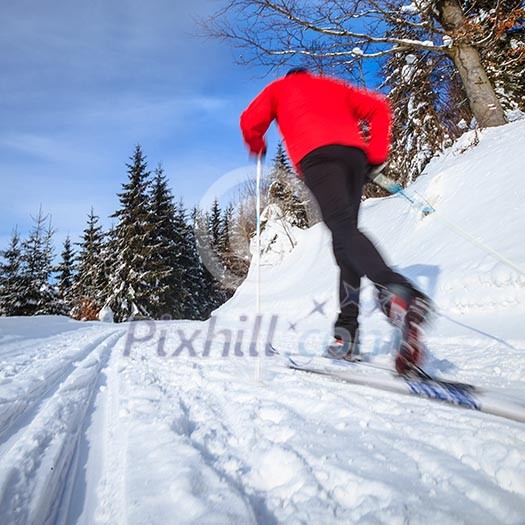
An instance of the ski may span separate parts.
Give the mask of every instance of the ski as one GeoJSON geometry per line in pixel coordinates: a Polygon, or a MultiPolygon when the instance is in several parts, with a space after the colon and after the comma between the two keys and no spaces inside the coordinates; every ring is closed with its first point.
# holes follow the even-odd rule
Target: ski
{"type": "Polygon", "coordinates": [[[329,357],[309,356],[281,352],[273,348],[274,353],[283,359],[288,368],[298,371],[323,376],[340,381],[400,394],[417,396],[432,400],[444,402],[452,405],[502,417],[525,423],[525,400],[513,398],[499,391],[485,389],[471,384],[445,379],[436,378],[419,369],[408,375],[400,375],[392,368],[364,360],[352,360],[334,359],[329,357]]]}

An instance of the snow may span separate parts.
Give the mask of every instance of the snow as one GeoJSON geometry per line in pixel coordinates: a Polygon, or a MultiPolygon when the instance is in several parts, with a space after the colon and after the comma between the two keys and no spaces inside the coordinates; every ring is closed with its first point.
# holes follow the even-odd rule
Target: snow
{"type": "Polygon", "coordinates": [[[426,11],[431,7],[431,0],[417,0],[406,5],[400,7],[401,13],[409,15],[417,15],[426,11]]]}
{"type": "Polygon", "coordinates": [[[416,55],[412,54],[410,54],[405,57],[405,60],[408,65],[412,65],[416,63],[417,59],[416,55]]]}
{"type": "Polygon", "coordinates": [[[453,38],[448,35],[443,35],[443,45],[446,47],[452,47],[452,46],[454,42],[453,38]]]}
{"type": "Polygon", "coordinates": [[[401,6],[401,12],[404,13],[411,15],[415,15],[419,13],[420,12],[418,7],[413,3],[412,3],[408,5],[401,6]]]}
{"type": "Polygon", "coordinates": [[[100,322],[109,323],[113,323],[114,321],[114,317],[112,309],[108,306],[104,306],[100,311],[98,317],[100,322]]]}
{"type": "MultiPolygon", "coordinates": [[[[263,248],[261,255],[261,265],[272,266],[280,264],[286,255],[289,254],[296,244],[296,237],[301,234],[301,229],[290,225],[290,221],[283,217],[283,213],[277,204],[270,204],[261,212],[261,245],[263,248]]],[[[256,239],[253,238],[249,249],[252,254],[256,253],[256,239]]]]}
{"type": "MultiPolygon", "coordinates": [[[[230,301],[214,313],[213,322],[141,321],[121,324],[73,321],[62,317],[0,318],[0,515],[4,524],[41,523],[113,524],[117,523],[248,524],[304,523],[519,524],[525,515],[525,436],[523,424],[498,417],[292,371],[274,357],[252,358],[249,343],[270,338],[277,346],[320,354],[336,313],[336,271],[328,231],[321,223],[306,231],[294,231],[295,248],[289,253],[280,245],[279,254],[262,268],[262,319],[255,320],[255,268],[230,301]],[[262,382],[254,381],[260,366],[262,382]]],[[[525,276],[457,234],[450,222],[524,269],[525,247],[521,241],[525,216],[522,149],[525,121],[521,120],[500,128],[471,132],[433,161],[410,190],[425,198],[437,210],[425,217],[399,196],[365,202],[360,222],[399,269],[430,293],[440,309],[428,337],[428,369],[443,376],[498,389],[523,400],[525,396],[525,276]]],[[[374,305],[371,284],[365,282],[361,314],[363,351],[375,354],[379,362],[390,363],[391,330],[374,305]]]]}

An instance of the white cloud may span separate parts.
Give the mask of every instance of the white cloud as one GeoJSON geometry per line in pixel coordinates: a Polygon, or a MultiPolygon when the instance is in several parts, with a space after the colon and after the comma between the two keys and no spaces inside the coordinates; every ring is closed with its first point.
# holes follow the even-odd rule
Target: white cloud
{"type": "Polygon", "coordinates": [[[56,161],[63,162],[72,159],[78,159],[79,152],[71,150],[70,146],[56,139],[47,136],[43,136],[27,133],[14,133],[0,137],[0,147],[11,149],[35,157],[50,161],[56,161]]]}

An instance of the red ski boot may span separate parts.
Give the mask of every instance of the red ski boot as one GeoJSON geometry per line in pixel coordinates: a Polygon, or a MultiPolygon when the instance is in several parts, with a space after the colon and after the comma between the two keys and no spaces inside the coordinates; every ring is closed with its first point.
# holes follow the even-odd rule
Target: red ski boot
{"type": "Polygon", "coordinates": [[[395,367],[397,372],[402,375],[407,374],[412,368],[421,366],[424,356],[423,328],[428,322],[428,318],[431,311],[430,301],[420,297],[415,297],[409,304],[405,317],[404,325],[402,330],[401,343],[400,347],[395,359],[395,367]]]}
{"type": "Polygon", "coordinates": [[[398,374],[405,375],[415,368],[420,366],[424,357],[423,328],[428,322],[433,308],[431,300],[421,292],[410,286],[395,284],[380,290],[379,297],[382,309],[394,326],[401,330],[401,344],[395,359],[395,367],[398,374]]]}

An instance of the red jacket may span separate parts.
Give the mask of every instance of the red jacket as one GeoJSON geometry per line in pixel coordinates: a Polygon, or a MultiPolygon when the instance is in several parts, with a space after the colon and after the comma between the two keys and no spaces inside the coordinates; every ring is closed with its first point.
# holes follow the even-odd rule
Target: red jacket
{"type": "Polygon", "coordinates": [[[271,83],[255,98],[241,116],[240,123],[244,139],[252,153],[258,154],[265,149],[264,135],[271,123],[275,118],[291,159],[297,168],[302,158],[313,150],[324,145],[337,144],[357,147],[364,150],[371,164],[381,164],[387,159],[390,140],[391,113],[387,101],[379,95],[360,89],[336,79],[303,72],[286,76],[271,83]],[[360,120],[369,124],[369,140],[364,139],[360,129],[360,120]]]}

